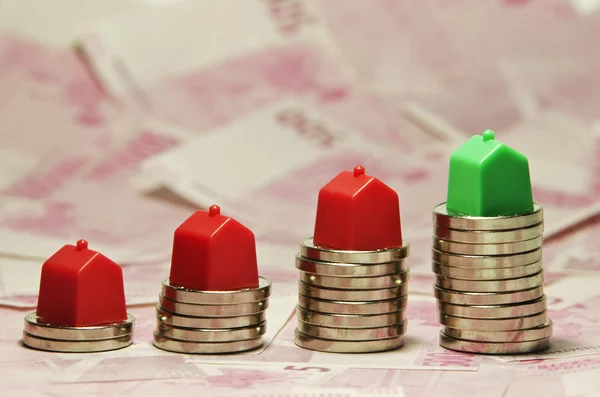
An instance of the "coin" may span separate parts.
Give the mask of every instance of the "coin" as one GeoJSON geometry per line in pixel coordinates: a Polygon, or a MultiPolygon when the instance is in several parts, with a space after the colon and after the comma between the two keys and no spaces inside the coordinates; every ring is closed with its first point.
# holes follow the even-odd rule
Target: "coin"
{"type": "Polygon", "coordinates": [[[335,314],[329,314],[312,311],[297,307],[297,314],[298,320],[308,324],[332,327],[365,328],[371,328],[387,326],[400,323],[405,320],[405,309],[403,309],[388,313],[381,313],[370,315],[357,315],[335,314]]]}
{"type": "Polygon", "coordinates": [[[406,258],[409,254],[410,249],[408,243],[405,241],[402,247],[398,247],[379,250],[364,251],[340,250],[329,248],[319,247],[314,244],[313,238],[305,239],[301,244],[300,255],[306,258],[328,262],[367,264],[383,263],[396,261],[406,258]]]}
{"type": "Polygon", "coordinates": [[[440,346],[449,349],[463,352],[489,354],[518,354],[538,352],[547,349],[550,345],[550,338],[546,338],[537,340],[529,341],[505,342],[483,342],[469,341],[453,338],[440,331],[440,346]]]}
{"type": "Polygon", "coordinates": [[[312,286],[299,280],[298,285],[299,293],[311,297],[319,299],[341,301],[376,301],[392,299],[404,296],[406,296],[408,291],[408,284],[404,283],[397,287],[375,290],[354,290],[334,289],[312,286]]]}
{"type": "Polygon", "coordinates": [[[238,304],[265,300],[270,296],[271,290],[271,282],[265,278],[259,277],[259,284],[257,288],[252,288],[228,291],[206,291],[192,290],[181,287],[171,286],[168,279],[162,281],[162,295],[170,300],[183,303],[214,305],[225,304],[238,304]]]}
{"type": "Polygon", "coordinates": [[[295,344],[300,347],[311,350],[334,353],[361,353],[378,352],[392,350],[401,347],[404,343],[404,336],[399,336],[394,338],[366,341],[339,341],[314,337],[302,333],[296,330],[295,335],[295,344]]]}
{"type": "Polygon", "coordinates": [[[512,318],[532,315],[546,310],[546,300],[545,295],[533,301],[525,302],[516,304],[502,305],[470,306],[456,305],[438,301],[438,309],[446,314],[459,317],[482,319],[489,319],[512,318]]]}
{"type": "Polygon", "coordinates": [[[445,327],[443,333],[450,337],[465,340],[485,342],[505,342],[526,341],[530,341],[548,338],[551,337],[553,325],[551,320],[549,318],[544,325],[538,327],[520,330],[510,331],[490,331],[492,332],[480,331],[464,330],[445,327]]]}
{"type": "Polygon", "coordinates": [[[154,332],[154,346],[160,349],[173,352],[189,354],[214,354],[235,353],[253,350],[263,345],[262,337],[259,338],[232,342],[198,342],[184,341],[166,337],[154,332]]]}
{"type": "Polygon", "coordinates": [[[527,289],[542,285],[543,283],[543,271],[542,271],[530,276],[520,278],[503,280],[487,280],[483,281],[477,280],[463,280],[444,277],[436,275],[436,285],[442,288],[460,291],[475,292],[499,292],[518,291],[527,289]]]}
{"type": "Polygon", "coordinates": [[[189,328],[206,328],[219,329],[244,327],[258,324],[266,320],[266,312],[264,311],[257,313],[243,316],[225,317],[201,317],[183,316],[163,310],[157,304],[157,320],[165,324],[178,327],[189,328]]]}
{"type": "Polygon", "coordinates": [[[175,302],[159,294],[159,307],[164,310],[182,315],[205,317],[227,317],[247,315],[258,313],[263,311],[268,308],[268,300],[257,301],[239,304],[217,305],[206,305],[175,302]]]}
{"type": "Polygon", "coordinates": [[[546,310],[543,312],[529,316],[501,319],[475,319],[459,317],[448,315],[442,312],[438,312],[438,318],[440,323],[445,326],[452,328],[479,331],[506,331],[532,328],[544,325],[548,319],[546,310]]]}
{"type": "Polygon", "coordinates": [[[526,214],[510,216],[490,217],[475,217],[459,215],[450,215],[447,210],[445,202],[435,207],[433,211],[433,218],[434,224],[444,227],[453,229],[470,231],[475,230],[505,230],[525,228],[539,223],[543,221],[543,212],[542,208],[539,204],[535,203],[533,212],[526,214]]]}
{"type": "Polygon", "coordinates": [[[343,341],[363,341],[383,339],[387,339],[404,335],[406,331],[406,320],[402,323],[383,327],[371,328],[358,328],[360,329],[317,326],[299,321],[297,328],[298,331],[306,335],[327,339],[343,341]]]}
{"type": "Polygon", "coordinates": [[[404,260],[399,260],[392,262],[377,264],[359,264],[343,263],[325,262],[308,259],[303,257],[298,254],[296,257],[296,268],[305,272],[340,277],[358,277],[381,276],[400,272],[406,270],[406,264],[404,260]]]}
{"type": "Polygon", "coordinates": [[[475,255],[487,255],[491,256],[496,255],[504,255],[528,252],[541,247],[542,241],[542,237],[540,236],[529,240],[509,243],[495,244],[473,244],[454,242],[433,237],[433,248],[442,251],[449,252],[454,254],[475,255]]]}
{"type": "Polygon", "coordinates": [[[353,302],[345,302],[321,300],[309,297],[299,294],[298,299],[298,305],[305,309],[323,313],[338,314],[353,314],[357,315],[366,314],[375,314],[388,313],[406,308],[407,297],[383,301],[353,302]]]}
{"type": "Polygon", "coordinates": [[[491,269],[514,267],[522,266],[540,261],[542,257],[542,250],[539,248],[525,253],[506,255],[484,256],[475,256],[455,254],[440,251],[432,248],[432,260],[437,263],[448,266],[463,268],[486,269],[493,268],[491,269]]]}
{"type": "Polygon", "coordinates": [[[467,280],[478,280],[482,281],[487,280],[496,280],[520,278],[532,275],[543,270],[542,262],[540,261],[531,264],[514,267],[491,269],[474,269],[454,267],[443,265],[432,261],[432,269],[435,274],[446,277],[467,280]]]}
{"type": "Polygon", "coordinates": [[[161,335],[169,338],[187,341],[200,342],[230,342],[242,340],[255,339],[265,334],[266,330],[266,322],[251,326],[239,328],[223,329],[195,329],[175,327],[171,325],[163,324],[159,322],[157,326],[157,332],[161,335]]]}
{"type": "Polygon", "coordinates": [[[505,292],[489,292],[485,293],[477,292],[464,292],[444,289],[434,285],[434,295],[438,300],[450,303],[462,305],[498,305],[516,303],[534,300],[543,295],[543,287],[539,286],[525,290],[505,292]]]}
{"type": "Polygon", "coordinates": [[[352,290],[356,289],[361,290],[390,288],[399,286],[407,282],[409,278],[409,269],[402,272],[384,276],[366,277],[345,277],[323,276],[316,274],[300,271],[300,280],[312,286],[324,287],[327,288],[352,290]]]}
{"type": "Polygon", "coordinates": [[[456,230],[434,224],[434,237],[449,241],[476,244],[494,244],[516,242],[532,239],[542,235],[543,231],[543,222],[524,228],[519,229],[492,231],[474,231],[456,230]]]}
{"type": "Polygon", "coordinates": [[[134,327],[134,317],[128,313],[127,320],[119,323],[92,326],[78,327],[57,326],[43,323],[34,311],[26,315],[25,320],[24,331],[30,335],[41,338],[68,341],[87,341],[117,338],[131,334],[134,327]]]}
{"type": "Polygon", "coordinates": [[[120,349],[128,346],[133,343],[133,333],[127,334],[115,338],[94,340],[87,341],[83,340],[64,340],[44,338],[27,333],[23,330],[23,344],[33,349],[56,352],[73,352],[84,353],[99,352],[120,349]]]}

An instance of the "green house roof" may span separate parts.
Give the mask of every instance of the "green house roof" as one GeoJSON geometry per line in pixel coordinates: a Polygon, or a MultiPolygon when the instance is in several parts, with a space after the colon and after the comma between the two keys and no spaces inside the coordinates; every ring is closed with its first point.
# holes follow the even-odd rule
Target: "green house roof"
{"type": "Polygon", "coordinates": [[[523,214],[533,212],[533,201],[528,161],[525,156],[506,145],[496,140],[494,132],[490,130],[485,130],[482,135],[475,135],[466,142],[451,155],[450,160],[447,202],[447,210],[451,213],[462,215],[491,217],[523,214]]]}

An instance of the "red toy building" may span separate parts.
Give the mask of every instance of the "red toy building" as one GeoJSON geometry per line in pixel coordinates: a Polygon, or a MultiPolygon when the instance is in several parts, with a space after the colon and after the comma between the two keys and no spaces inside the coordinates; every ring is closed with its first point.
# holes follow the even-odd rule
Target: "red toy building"
{"type": "Polygon", "coordinates": [[[115,323],[127,320],[127,316],[122,271],[121,267],[100,253],[88,249],[86,240],[79,240],[76,245],[65,245],[45,262],[42,267],[40,286],[37,309],[36,313],[41,322],[61,326],[81,327],[115,323]]]}
{"type": "Polygon", "coordinates": [[[179,226],[175,232],[169,281],[172,285],[194,290],[211,291],[224,291],[258,287],[259,282],[255,242],[255,237],[252,231],[232,218],[221,215],[219,206],[213,205],[206,211],[197,211],[179,226]]]}
{"type": "Polygon", "coordinates": [[[403,246],[402,240],[399,198],[395,191],[376,178],[366,175],[363,166],[356,166],[353,172],[343,171],[323,187],[319,192],[314,237],[314,245],[344,250],[373,250],[403,246]]]}

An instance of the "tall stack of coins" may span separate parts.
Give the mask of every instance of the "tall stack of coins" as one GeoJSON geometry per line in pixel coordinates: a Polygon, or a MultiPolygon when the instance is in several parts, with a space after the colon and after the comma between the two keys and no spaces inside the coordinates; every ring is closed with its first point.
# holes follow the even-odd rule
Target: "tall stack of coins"
{"type": "Polygon", "coordinates": [[[433,211],[434,226],[432,256],[432,268],[436,276],[434,291],[438,300],[439,320],[444,327],[440,334],[440,345],[449,349],[475,353],[496,354],[530,353],[548,348],[553,325],[546,312],[546,298],[543,291],[542,245],[543,219],[542,207],[533,201],[528,160],[524,155],[496,140],[494,131],[486,130],[480,135],[473,136],[451,155],[450,160],[447,202],[439,205],[433,211]]]}
{"type": "Polygon", "coordinates": [[[409,253],[408,245],[392,249],[368,251],[345,251],[322,248],[315,246],[312,239],[307,239],[301,243],[301,251],[296,257],[296,267],[300,270],[299,291],[299,299],[297,311],[298,323],[296,334],[296,342],[299,346],[313,350],[342,353],[376,352],[394,349],[402,346],[406,329],[407,282],[409,278],[409,270],[406,264],[406,258],[409,253]]]}
{"type": "Polygon", "coordinates": [[[185,353],[202,353],[209,354],[239,352],[259,348],[262,344],[262,337],[266,331],[266,311],[271,290],[271,282],[261,277],[258,288],[244,289],[229,291],[207,291],[191,290],[170,285],[168,280],[163,281],[157,309],[157,328],[154,335],[154,345],[164,350],[185,353]]]}
{"type": "Polygon", "coordinates": [[[444,327],[440,334],[440,344],[446,348],[468,352],[492,354],[508,354],[533,352],[548,348],[553,325],[546,312],[546,299],[543,291],[542,244],[543,219],[542,208],[536,204],[532,213],[519,216],[493,217],[461,217],[448,215],[445,204],[441,204],[434,209],[434,233],[432,253],[432,268],[436,276],[435,295],[438,300],[439,320],[444,327]]]}
{"type": "Polygon", "coordinates": [[[154,333],[154,345],[160,349],[183,353],[209,354],[241,352],[260,347],[266,330],[266,311],[271,290],[271,281],[258,276],[254,233],[232,218],[221,215],[219,206],[213,205],[206,211],[197,211],[175,230],[171,266],[169,278],[163,281],[157,309],[157,327],[154,333]]]}
{"type": "Polygon", "coordinates": [[[296,266],[300,272],[298,305],[297,312],[298,321],[295,342],[298,346],[313,350],[342,353],[374,352],[394,349],[403,345],[407,324],[405,312],[407,301],[407,282],[410,274],[405,261],[409,253],[409,245],[402,240],[398,194],[375,177],[366,176],[363,166],[356,166],[353,172],[342,172],[320,190],[318,202],[314,237],[301,242],[300,252],[296,257],[296,266]]]}

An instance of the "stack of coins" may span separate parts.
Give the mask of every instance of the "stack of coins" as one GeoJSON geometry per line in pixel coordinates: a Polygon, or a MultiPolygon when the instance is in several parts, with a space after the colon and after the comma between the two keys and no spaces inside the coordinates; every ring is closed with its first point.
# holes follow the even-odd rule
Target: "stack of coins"
{"type": "Polygon", "coordinates": [[[296,267],[300,270],[299,291],[299,302],[297,310],[298,323],[295,341],[298,346],[309,349],[328,352],[345,353],[378,352],[402,347],[407,324],[405,312],[407,301],[407,282],[409,278],[409,270],[406,264],[409,248],[408,244],[396,248],[368,251],[355,251],[328,249],[316,246],[311,238],[301,242],[301,251],[296,257],[296,267]]]}
{"type": "Polygon", "coordinates": [[[25,323],[23,333],[23,343],[27,346],[35,349],[58,352],[98,352],[118,349],[126,347],[132,344],[133,340],[134,316],[128,315],[126,321],[116,323],[93,326],[59,326],[46,323],[34,313],[28,314],[25,318],[25,323]]]}
{"type": "Polygon", "coordinates": [[[440,345],[449,349],[475,353],[502,354],[528,353],[548,348],[553,324],[546,314],[546,298],[543,291],[542,245],[543,215],[541,206],[534,203],[534,211],[525,215],[489,217],[450,216],[444,203],[434,209],[434,230],[432,256],[432,267],[436,276],[435,295],[438,300],[439,320],[444,327],[440,334],[440,345]]]}
{"type": "Polygon", "coordinates": [[[271,290],[271,282],[259,276],[259,286],[254,288],[225,291],[202,291],[173,286],[166,279],[162,284],[162,289],[157,307],[157,328],[154,334],[154,345],[161,349],[180,353],[211,354],[240,352],[254,349],[262,346],[262,337],[266,331],[266,311],[271,290]]]}
{"type": "Polygon", "coordinates": [[[35,349],[58,352],[99,352],[123,348],[133,344],[134,317],[127,313],[122,270],[120,266],[99,252],[89,249],[87,240],[78,240],[75,245],[65,245],[45,261],[42,267],[38,300],[36,311],[27,314],[24,321],[23,340],[24,345],[35,349]]]}

